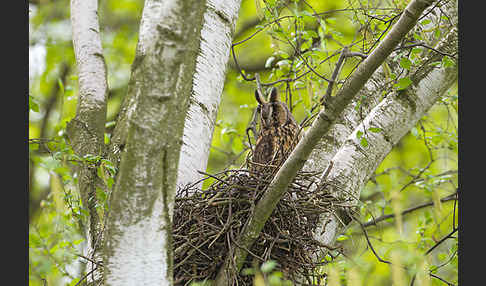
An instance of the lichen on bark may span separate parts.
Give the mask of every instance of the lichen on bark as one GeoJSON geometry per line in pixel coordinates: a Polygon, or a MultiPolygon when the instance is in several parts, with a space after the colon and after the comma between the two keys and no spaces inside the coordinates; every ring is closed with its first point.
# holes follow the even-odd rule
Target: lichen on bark
{"type": "Polygon", "coordinates": [[[206,3],[199,1],[164,1],[146,0],[141,22],[139,42],[137,48],[136,65],[132,72],[130,103],[125,110],[129,114],[123,127],[128,129],[120,143],[124,145],[121,155],[119,170],[110,203],[110,213],[107,223],[105,253],[106,285],[126,285],[159,283],[164,281],[170,285],[172,277],[171,220],[170,220],[175,192],[175,186],[185,118],[190,98],[203,18],[206,3]]]}

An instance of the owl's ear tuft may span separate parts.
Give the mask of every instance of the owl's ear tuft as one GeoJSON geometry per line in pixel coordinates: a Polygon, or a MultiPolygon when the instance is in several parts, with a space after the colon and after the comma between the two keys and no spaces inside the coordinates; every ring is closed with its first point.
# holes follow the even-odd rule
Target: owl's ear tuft
{"type": "Polygon", "coordinates": [[[271,92],[270,90],[269,102],[277,102],[279,101],[278,92],[276,87],[272,87],[271,92]]]}
{"type": "Polygon", "coordinates": [[[261,105],[265,103],[265,102],[260,93],[258,90],[255,90],[255,97],[258,103],[261,104],[261,105]]]}

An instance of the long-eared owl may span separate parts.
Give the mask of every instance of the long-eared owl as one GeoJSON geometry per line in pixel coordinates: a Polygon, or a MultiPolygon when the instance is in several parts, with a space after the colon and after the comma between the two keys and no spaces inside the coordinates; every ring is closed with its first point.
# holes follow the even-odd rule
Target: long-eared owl
{"type": "Polygon", "coordinates": [[[274,86],[270,93],[268,103],[263,99],[258,91],[255,91],[255,96],[258,103],[258,107],[260,115],[260,128],[253,153],[250,166],[250,171],[262,173],[274,172],[286,159],[298,142],[300,135],[300,130],[299,126],[285,103],[280,101],[277,90],[274,86]]]}

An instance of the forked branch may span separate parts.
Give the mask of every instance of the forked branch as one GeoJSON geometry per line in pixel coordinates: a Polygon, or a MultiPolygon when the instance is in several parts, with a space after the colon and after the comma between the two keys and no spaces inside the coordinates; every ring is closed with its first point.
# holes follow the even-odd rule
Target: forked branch
{"type": "Polygon", "coordinates": [[[308,131],[279,170],[269,185],[266,193],[256,206],[253,214],[239,238],[238,244],[242,246],[234,249],[234,255],[226,257],[224,264],[216,279],[216,285],[229,285],[233,279],[232,269],[240,270],[244,263],[248,254],[246,250],[250,248],[257,238],[266,222],[284,193],[306,161],[314,147],[330,128],[334,124],[335,120],[363,86],[373,73],[383,62],[406,35],[414,26],[424,10],[433,4],[434,0],[414,0],[409,3],[398,21],[378,46],[372,51],[338,92],[335,97],[328,98],[319,114],[308,131]]]}

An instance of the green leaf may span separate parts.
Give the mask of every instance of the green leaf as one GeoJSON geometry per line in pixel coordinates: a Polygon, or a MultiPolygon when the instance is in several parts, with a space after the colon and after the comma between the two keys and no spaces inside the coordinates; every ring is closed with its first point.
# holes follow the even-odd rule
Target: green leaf
{"type": "Polygon", "coordinates": [[[367,130],[374,133],[378,133],[382,131],[382,129],[380,128],[375,127],[371,127],[367,130]]]}
{"type": "Polygon", "coordinates": [[[39,143],[34,142],[34,143],[29,142],[29,150],[31,151],[38,150],[39,148],[39,143]]]}
{"type": "Polygon", "coordinates": [[[405,69],[409,70],[412,64],[412,62],[406,57],[402,57],[400,61],[400,66],[405,69]]]}
{"type": "Polygon", "coordinates": [[[111,177],[106,180],[106,185],[109,186],[107,187],[111,189],[114,183],[114,179],[111,177]]]}
{"type": "Polygon", "coordinates": [[[72,243],[75,245],[77,245],[84,241],[84,238],[80,238],[82,239],[74,240],[72,243]]]}
{"type": "Polygon", "coordinates": [[[274,275],[270,275],[268,278],[268,283],[272,286],[274,285],[277,286],[277,285],[280,286],[282,282],[281,283],[281,278],[278,276],[274,275]]]}
{"type": "Polygon", "coordinates": [[[413,49],[412,47],[411,54],[420,54],[418,53],[422,52],[423,49],[420,47],[414,47],[413,49]]]}
{"type": "Polygon", "coordinates": [[[29,95],[29,109],[34,111],[35,112],[39,112],[39,106],[34,97],[29,95]]]}
{"type": "Polygon", "coordinates": [[[96,187],[96,195],[98,199],[101,203],[105,202],[107,198],[107,194],[106,193],[103,189],[96,187]]]}
{"type": "Polygon", "coordinates": [[[290,55],[284,51],[278,50],[280,51],[275,52],[274,54],[281,57],[281,58],[286,59],[290,57],[290,55]]]}
{"type": "Polygon", "coordinates": [[[405,89],[412,84],[412,80],[410,78],[406,77],[404,78],[402,78],[394,85],[397,90],[403,90],[405,89]]]}
{"type": "Polygon", "coordinates": [[[97,163],[101,158],[101,156],[97,155],[87,154],[83,156],[83,158],[86,162],[91,163],[97,163]]]}
{"type": "Polygon", "coordinates": [[[273,260],[269,260],[261,265],[261,271],[264,273],[268,273],[272,271],[277,265],[277,262],[273,260]]]}
{"type": "Polygon", "coordinates": [[[105,180],[104,172],[103,167],[103,165],[100,165],[97,169],[97,176],[102,179],[105,180]]]}
{"type": "Polygon", "coordinates": [[[445,55],[442,59],[442,66],[445,68],[452,67],[456,64],[455,63],[450,57],[446,56],[445,55]]]}
{"type": "Polygon", "coordinates": [[[360,141],[360,145],[363,147],[367,147],[368,146],[368,142],[366,138],[364,137],[362,137],[360,141]]]}
{"type": "Polygon", "coordinates": [[[71,286],[78,285],[78,283],[80,280],[80,278],[75,278],[67,285],[71,286]]]}
{"type": "Polygon", "coordinates": [[[414,39],[418,41],[422,41],[423,40],[421,35],[416,32],[416,33],[413,34],[414,39]]]}
{"type": "Polygon", "coordinates": [[[224,135],[237,134],[237,130],[233,128],[229,127],[223,127],[221,131],[221,135],[224,135]]]}
{"type": "Polygon", "coordinates": [[[362,131],[357,131],[356,136],[359,140],[362,136],[363,134],[363,132],[362,131]]]}
{"type": "Polygon", "coordinates": [[[305,86],[304,82],[298,80],[294,82],[293,85],[294,88],[301,88],[305,87],[305,86]]]}
{"type": "Polygon", "coordinates": [[[441,30],[437,28],[436,30],[435,28],[434,35],[436,38],[440,38],[441,34],[441,30]]]}
{"type": "Polygon", "coordinates": [[[288,72],[290,68],[290,61],[288,60],[281,60],[275,64],[277,65],[277,66],[285,72],[288,72]]]}
{"type": "Polygon", "coordinates": [[[61,94],[64,95],[65,91],[64,85],[61,79],[59,77],[58,79],[58,83],[60,90],[61,94]]]}
{"type": "Polygon", "coordinates": [[[317,38],[319,37],[316,31],[312,30],[308,30],[307,29],[306,34],[309,38],[317,38]]]}
{"type": "Polygon", "coordinates": [[[255,272],[256,271],[252,268],[246,268],[242,270],[242,275],[253,275],[255,272]]]}
{"type": "Polygon", "coordinates": [[[349,239],[349,236],[345,235],[339,235],[336,239],[336,241],[343,241],[349,239]]]}
{"type": "Polygon", "coordinates": [[[267,2],[266,2],[269,7],[274,7],[276,3],[276,0],[267,0],[267,2]]]}

